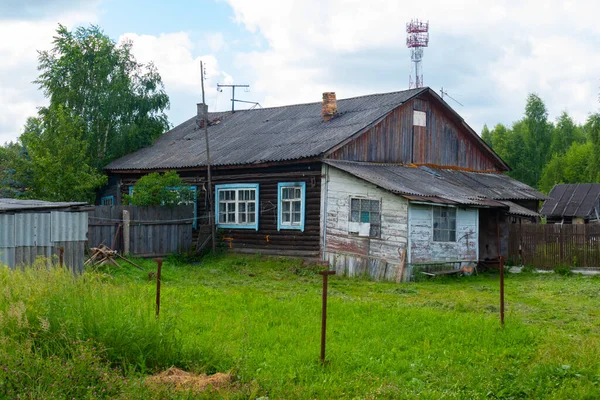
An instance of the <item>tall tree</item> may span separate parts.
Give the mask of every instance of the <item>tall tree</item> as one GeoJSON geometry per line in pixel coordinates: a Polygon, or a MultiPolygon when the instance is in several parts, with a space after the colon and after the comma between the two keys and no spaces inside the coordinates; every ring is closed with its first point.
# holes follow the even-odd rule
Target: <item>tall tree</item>
{"type": "Polygon", "coordinates": [[[16,198],[17,197],[25,197],[31,186],[31,179],[32,175],[30,158],[25,147],[19,142],[12,142],[0,147],[0,197],[16,198]]]}
{"type": "MultiPolygon", "coordinates": [[[[110,161],[149,144],[169,127],[165,111],[169,106],[169,100],[164,90],[161,78],[153,64],[145,66],[137,62],[131,52],[132,42],[125,42],[118,45],[107,36],[97,26],[81,27],[72,32],[60,24],[51,50],[39,52],[39,64],[40,76],[36,81],[50,101],[49,108],[61,106],[70,114],[79,116],[79,124],[76,130],[81,130],[81,140],[87,143],[86,154],[93,167],[102,168],[110,161]]],[[[49,109],[42,109],[41,114],[47,113],[49,109]]]]}
{"type": "Polygon", "coordinates": [[[21,136],[21,140],[30,157],[32,174],[30,196],[35,198],[53,201],[80,201],[95,202],[95,189],[103,185],[106,181],[106,177],[89,165],[87,156],[88,144],[83,137],[85,123],[62,105],[48,107],[39,119],[29,119],[27,129],[21,136]]]}
{"type": "Polygon", "coordinates": [[[552,126],[548,121],[548,113],[545,104],[538,95],[532,93],[528,95],[525,111],[525,117],[523,121],[527,129],[523,133],[526,156],[522,161],[525,168],[527,169],[524,182],[532,186],[537,186],[540,179],[543,167],[549,160],[551,155],[550,149],[552,126]]]}
{"type": "Polygon", "coordinates": [[[492,134],[487,125],[485,123],[482,129],[481,136],[482,140],[487,143],[490,147],[494,147],[493,146],[492,134]]]}
{"type": "Polygon", "coordinates": [[[558,118],[555,126],[552,132],[552,136],[551,140],[550,149],[550,154],[564,154],[574,142],[582,143],[585,141],[585,137],[582,131],[575,123],[572,118],[568,115],[566,111],[564,111],[558,118]]]}

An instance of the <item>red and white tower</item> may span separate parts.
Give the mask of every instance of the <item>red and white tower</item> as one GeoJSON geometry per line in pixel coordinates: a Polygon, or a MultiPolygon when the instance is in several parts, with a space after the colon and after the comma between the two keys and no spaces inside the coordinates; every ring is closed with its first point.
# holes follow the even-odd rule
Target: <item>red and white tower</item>
{"type": "Polygon", "coordinates": [[[421,62],[423,57],[423,48],[428,47],[429,37],[429,23],[420,21],[416,19],[411,21],[406,25],[407,37],[407,42],[406,40],[407,47],[411,49],[411,60],[414,66],[414,70],[411,69],[411,74],[409,77],[409,88],[418,88],[423,87],[423,79],[421,62]],[[412,74],[414,72],[414,81],[412,74]]]}

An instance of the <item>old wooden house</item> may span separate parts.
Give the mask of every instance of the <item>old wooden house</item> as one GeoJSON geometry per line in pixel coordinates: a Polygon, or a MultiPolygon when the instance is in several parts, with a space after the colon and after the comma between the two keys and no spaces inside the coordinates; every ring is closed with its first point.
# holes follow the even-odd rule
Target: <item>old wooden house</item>
{"type": "Polygon", "coordinates": [[[111,184],[101,195],[117,204],[141,176],[153,171],[175,170],[197,190],[196,208],[199,228],[207,224],[208,196],[214,199],[219,241],[238,251],[317,257],[328,261],[340,272],[351,274],[369,274],[377,278],[398,279],[398,273],[413,266],[449,263],[458,268],[467,263],[498,256],[498,243],[505,255],[508,224],[522,218],[536,219],[539,201],[545,198],[541,193],[503,174],[510,169],[480,138],[448,104],[428,87],[338,100],[334,93],[324,93],[322,102],[224,113],[209,113],[208,127],[214,191],[207,194],[206,150],[203,130],[202,105],[198,105],[198,114],[165,134],[152,145],[115,161],[106,167],[111,184]]]}
{"type": "Polygon", "coordinates": [[[575,224],[600,223],[600,184],[594,183],[583,183],[581,184],[559,184],[555,185],[548,195],[549,199],[544,202],[541,213],[546,218],[549,224],[575,224]]]}

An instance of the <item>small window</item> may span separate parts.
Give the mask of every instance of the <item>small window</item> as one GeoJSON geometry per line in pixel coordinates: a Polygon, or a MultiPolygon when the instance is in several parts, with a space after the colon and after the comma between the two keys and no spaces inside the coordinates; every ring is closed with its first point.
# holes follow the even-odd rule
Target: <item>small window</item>
{"type": "Polygon", "coordinates": [[[350,222],[359,223],[370,224],[369,236],[374,237],[380,237],[380,232],[381,219],[380,216],[380,201],[378,200],[365,199],[351,198],[350,222]]]}
{"type": "Polygon", "coordinates": [[[229,184],[227,185],[219,185],[215,186],[217,202],[216,216],[217,222],[219,228],[235,228],[254,229],[258,230],[258,184],[229,184]]]}
{"type": "Polygon", "coordinates": [[[456,242],[456,209],[449,207],[443,207],[433,206],[433,241],[438,242],[456,242]]]}
{"type": "Polygon", "coordinates": [[[101,198],[100,203],[101,205],[106,206],[113,206],[114,204],[114,196],[105,196],[101,198]]]}
{"type": "Polygon", "coordinates": [[[278,183],[278,230],[285,229],[293,229],[304,230],[305,210],[305,190],[306,184],[303,182],[295,182],[291,183],[278,183]]]}
{"type": "Polygon", "coordinates": [[[416,126],[426,127],[426,116],[427,116],[425,112],[421,111],[414,110],[413,115],[413,125],[416,126]]]}

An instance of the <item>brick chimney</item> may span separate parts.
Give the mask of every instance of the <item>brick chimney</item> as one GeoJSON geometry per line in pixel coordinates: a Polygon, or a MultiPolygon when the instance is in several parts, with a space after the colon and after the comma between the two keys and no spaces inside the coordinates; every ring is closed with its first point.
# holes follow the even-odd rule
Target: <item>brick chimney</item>
{"type": "Polygon", "coordinates": [[[335,92],[324,92],[322,99],[322,115],[324,121],[328,121],[334,117],[337,113],[337,105],[336,96],[335,92]]]}
{"type": "Polygon", "coordinates": [[[197,109],[196,124],[198,128],[203,128],[204,126],[204,114],[205,110],[208,111],[208,106],[203,103],[197,103],[197,109]]]}

